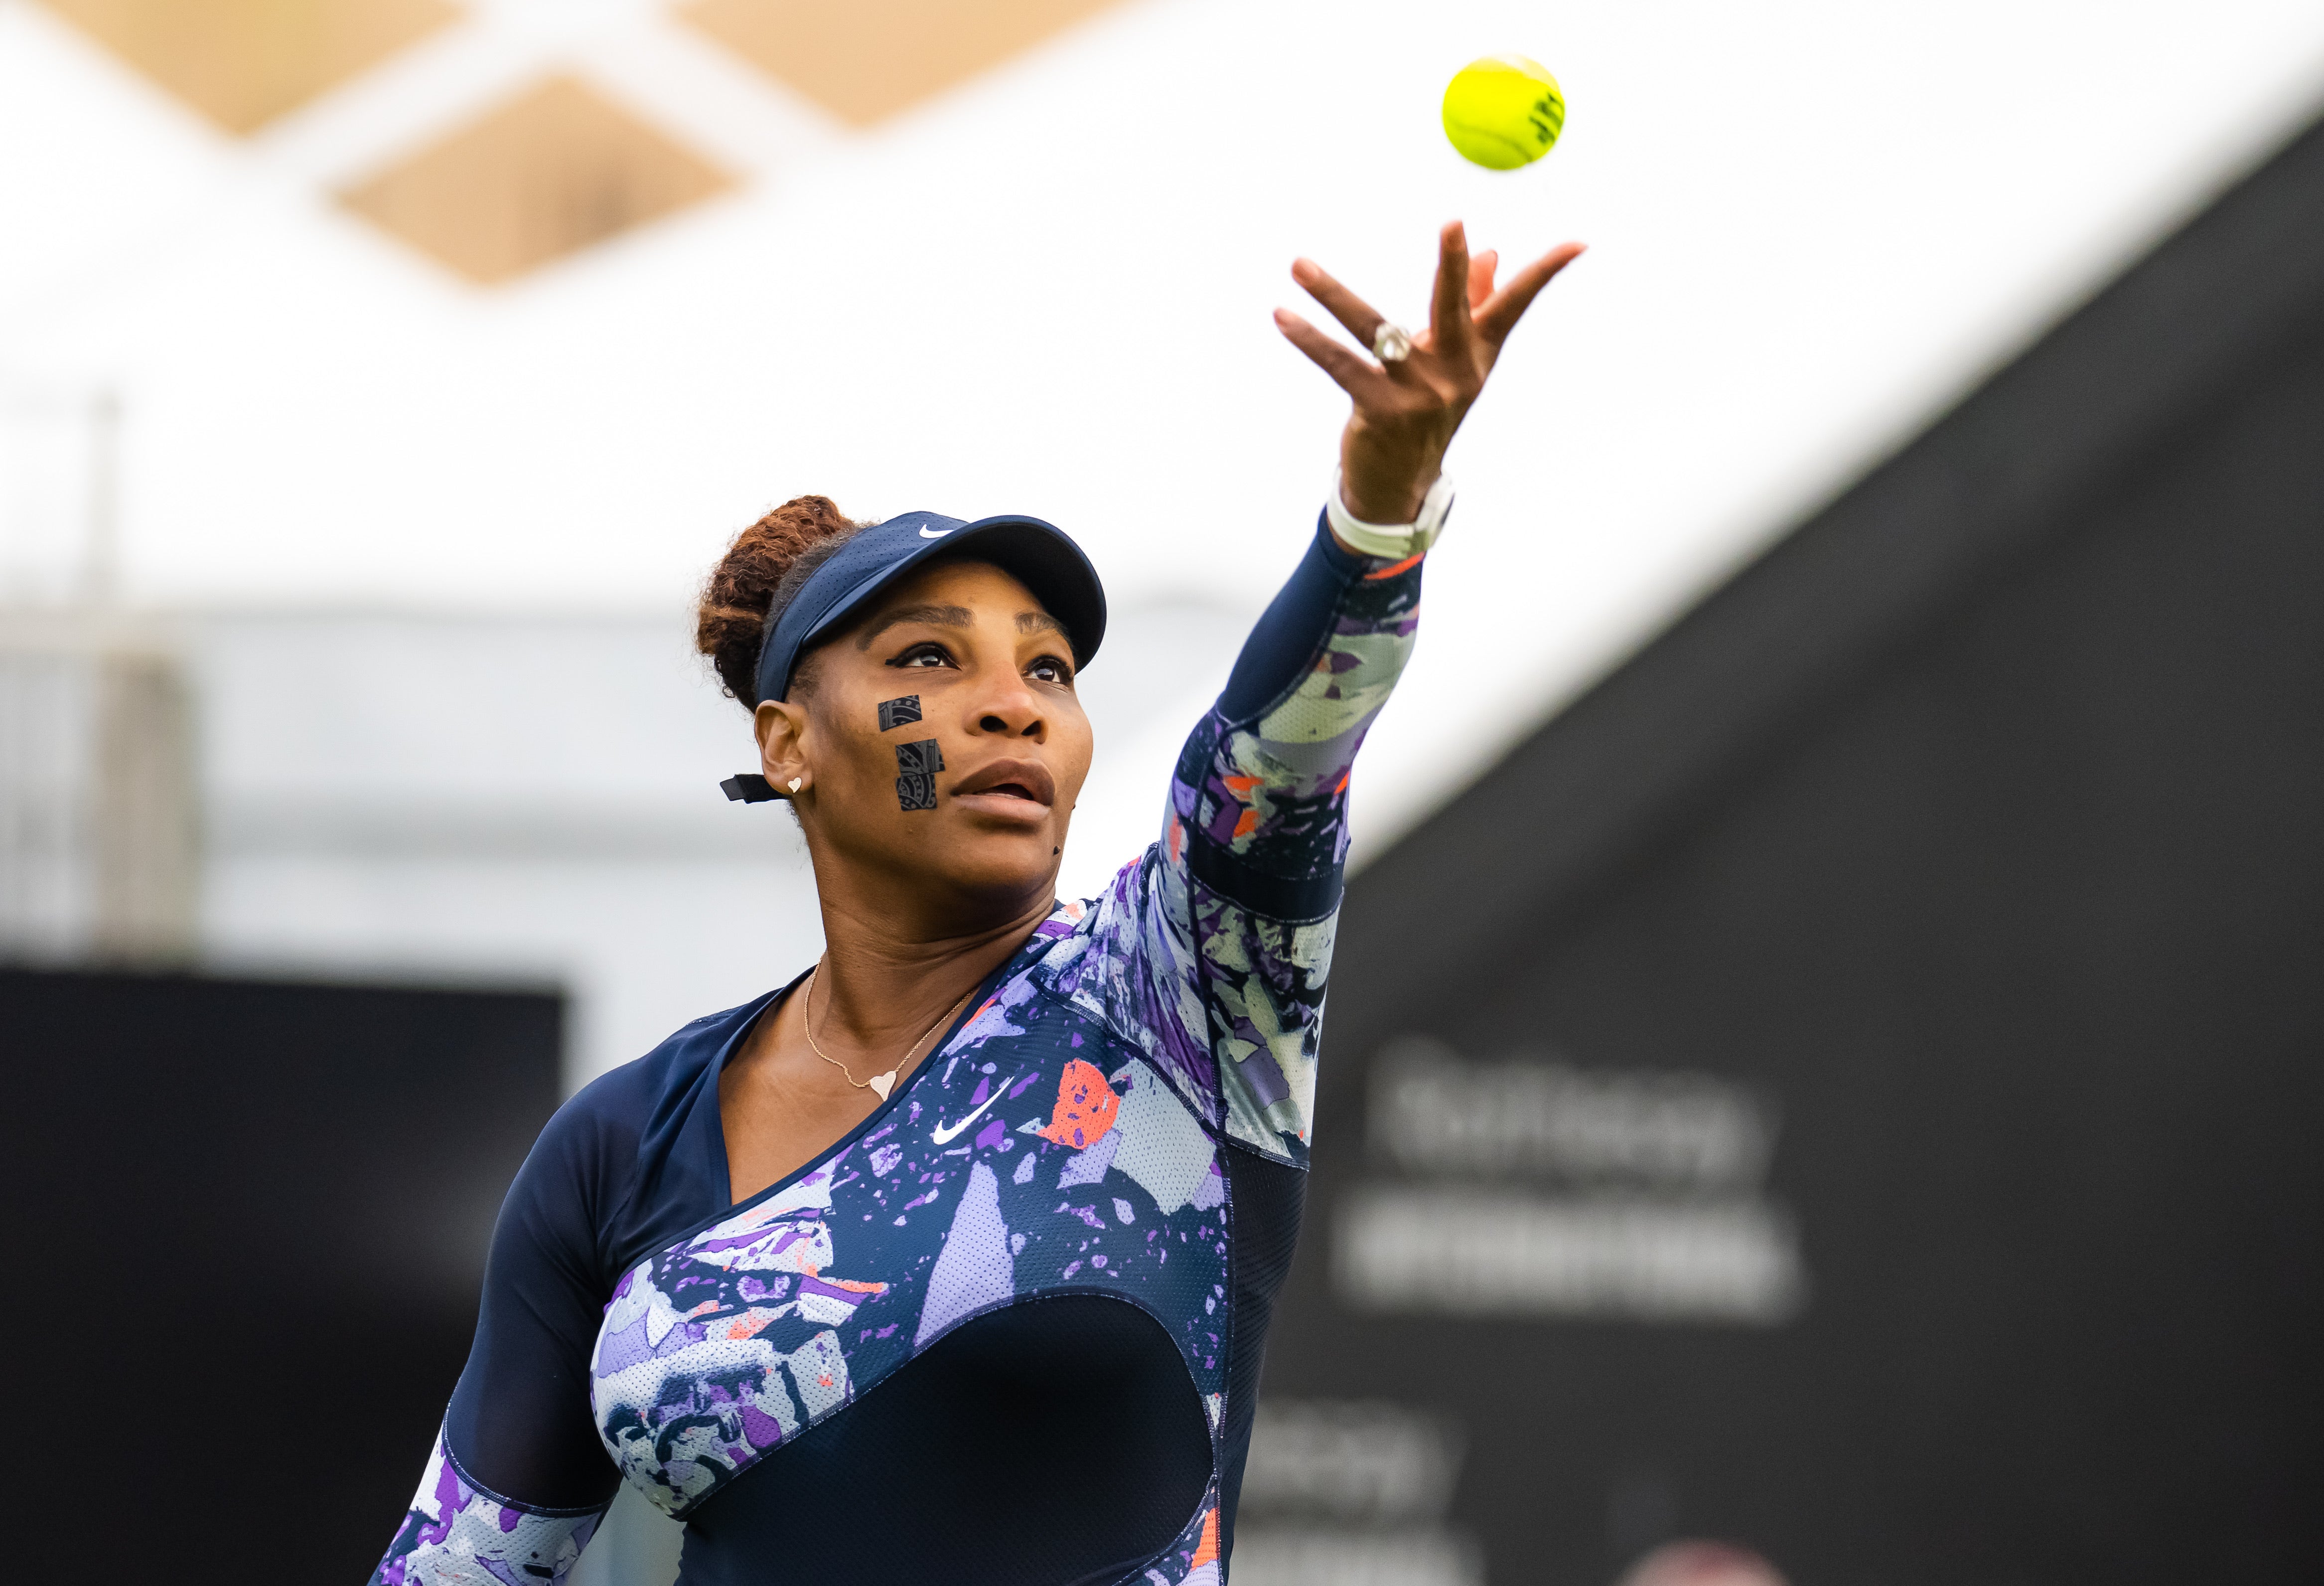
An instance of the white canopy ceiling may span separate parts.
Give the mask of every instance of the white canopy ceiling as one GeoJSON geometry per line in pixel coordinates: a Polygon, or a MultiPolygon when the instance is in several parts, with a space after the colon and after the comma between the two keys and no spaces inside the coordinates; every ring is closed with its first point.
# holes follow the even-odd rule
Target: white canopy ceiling
{"type": "Polygon", "coordinates": [[[244,135],[227,132],[65,17],[105,5],[0,0],[0,355],[17,481],[0,508],[0,573],[35,588],[61,546],[32,440],[100,390],[122,400],[120,511],[127,588],[142,600],[671,608],[741,524],[787,495],[820,489],[851,512],[1032,510],[1083,537],[1122,603],[1188,593],[1256,608],[1298,553],[1331,462],[1342,399],[1269,326],[1295,254],[1311,253],[1401,317],[1421,316],[1434,226],[1464,216],[1476,244],[1527,253],[1575,236],[1593,246],[1524,328],[1451,460],[1463,499],[1430,577],[1425,642],[1365,765],[1360,830],[1374,845],[1439,800],[1785,524],[1833,490],[2299,124],[2324,93],[2324,9],[2301,0],[1978,0],[1884,5],[1332,0],[1010,1],[1042,42],[949,88],[912,79],[893,112],[862,81],[816,99],[654,0],[476,0],[407,46],[244,135]],[[341,199],[551,79],[567,81],[725,179],[664,217],[490,287],[475,284],[341,199]],[[1538,167],[1502,175],[1463,165],[1435,128],[1443,81],[1471,56],[1512,49],[1549,63],[1571,103],[1565,139],[1538,167]]]}

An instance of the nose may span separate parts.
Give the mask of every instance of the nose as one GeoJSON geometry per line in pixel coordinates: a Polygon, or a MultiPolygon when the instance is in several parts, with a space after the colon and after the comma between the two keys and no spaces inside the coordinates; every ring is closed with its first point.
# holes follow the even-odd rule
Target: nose
{"type": "Polygon", "coordinates": [[[977,729],[983,733],[1045,742],[1048,725],[1038,697],[1012,672],[1010,682],[997,691],[996,697],[988,700],[977,719],[977,729]]]}

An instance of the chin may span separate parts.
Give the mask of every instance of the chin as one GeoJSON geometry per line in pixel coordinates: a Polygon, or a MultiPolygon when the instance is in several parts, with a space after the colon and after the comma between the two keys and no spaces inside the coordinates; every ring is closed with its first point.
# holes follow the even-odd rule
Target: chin
{"type": "Polygon", "coordinates": [[[1017,899],[1030,892],[1050,888],[1061,862],[1062,839],[1047,830],[996,829],[978,821],[957,833],[957,841],[945,845],[949,850],[932,865],[952,885],[966,892],[1017,899]]]}

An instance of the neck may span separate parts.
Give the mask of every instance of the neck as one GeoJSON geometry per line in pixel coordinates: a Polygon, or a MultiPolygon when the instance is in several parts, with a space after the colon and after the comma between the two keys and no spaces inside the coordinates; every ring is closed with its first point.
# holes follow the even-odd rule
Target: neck
{"type": "Polygon", "coordinates": [[[860,906],[858,900],[825,896],[821,907],[827,949],[817,968],[812,1013],[814,1039],[835,1056],[862,1053],[881,1062],[893,1061],[1011,955],[1051,910],[1051,899],[1027,900],[1005,916],[950,928],[903,922],[885,911],[860,906]]]}

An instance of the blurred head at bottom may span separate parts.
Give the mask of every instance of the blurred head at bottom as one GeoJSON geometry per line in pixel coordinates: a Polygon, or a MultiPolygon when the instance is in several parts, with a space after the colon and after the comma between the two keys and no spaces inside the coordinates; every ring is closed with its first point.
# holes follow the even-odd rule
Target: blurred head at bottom
{"type": "Polygon", "coordinates": [[[1637,1561],[1620,1579],[1617,1586],[1787,1586],[1784,1576],[1766,1561],[1748,1549],[1729,1544],[1700,1541],[1680,1541],[1659,1546],[1637,1561]]]}

